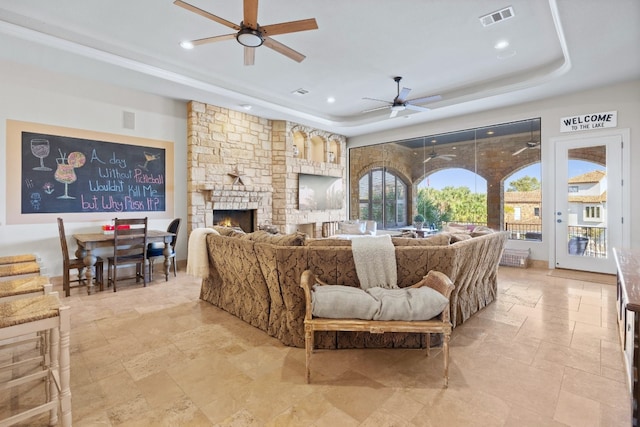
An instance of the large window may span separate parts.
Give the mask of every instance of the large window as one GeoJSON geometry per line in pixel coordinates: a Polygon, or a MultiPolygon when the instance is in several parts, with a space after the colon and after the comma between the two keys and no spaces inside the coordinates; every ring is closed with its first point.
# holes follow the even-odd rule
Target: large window
{"type": "Polygon", "coordinates": [[[378,228],[392,228],[407,225],[407,185],[397,176],[392,172],[383,167],[371,170],[362,177],[359,182],[359,219],[376,220],[378,228]]]}
{"type": "Polygon", "coordinates": [[[390,228],[411,224],[414,216],[419,213],[439,225],[446,222],[485,223],[493,229],[512,231],[512,237],[531,235],[540,236],[541,176],[540,118],[525,120],[441,134],[433,134],[368,146],[351,148],[349,157],[350,193],[350,218],[375,219],[379,227],[390,228]]]}

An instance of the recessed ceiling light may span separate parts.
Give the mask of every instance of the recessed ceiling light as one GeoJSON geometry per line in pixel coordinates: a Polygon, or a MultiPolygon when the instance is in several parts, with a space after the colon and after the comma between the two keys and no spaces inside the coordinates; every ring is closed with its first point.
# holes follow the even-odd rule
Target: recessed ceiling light
{"type": "Polygon", "coordinates": [[[327,98],[327,102],[330,103],[334,103],[336,101],[335,97],[331,96],[327,98]]]}
{"type": "Polygon", "coordinates": [[[181,43],[180,41],[180,46],[185,49],[189,50],[194,48],[194,46],[192,42],[190,41],[182,41],[181,43]]]}
{"type": "Polygon", "coordinates": [[[487,135],[493,135],[494,133],[494,131],[490,131],[492,130],[488,131],[487,130],[487,135]]]}
{"type": "Polygon", "coordinates": [[[500,50],[504,49],[509,46],[509,42],[505,40],[500,40],[502,41],[498,41],[494,46],[495,49],[500,50]]]}

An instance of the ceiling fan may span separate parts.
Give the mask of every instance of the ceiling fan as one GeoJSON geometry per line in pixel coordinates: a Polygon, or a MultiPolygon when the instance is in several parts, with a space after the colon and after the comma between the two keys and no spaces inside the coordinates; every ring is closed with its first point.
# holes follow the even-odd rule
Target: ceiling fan
{"type": "Polygon", "coordinates": [[[426,163],[433,159],[437,158],[442,159],[446,161],[451,161],[453,157],[457,157],[456,156],[455,154],[437,154],[434,147],[431,152],[428,156],[424,161],[423,163],[426,163]]]}
{"type": "Polygon", "coordinates": [[[540,149],[540,143],[538,142],[532,141],[528,141],[527,143],[526,141],[526,146],[516,151],[511,155],[515,156],[518,155],[528,149],[540,149]]]}
{"type": "Polygon", "coordinates": [[[295,61],[300,62],[305,59],[304,55],[271,38],[271,36],[289,33],[318,29],[317,22],[314,18],[275,24],[264,26],[260,26],[257,21],[258,5],[258,0],[244,0],[243,13],[243,21],[238,25],[217,16],[181,0],[175,0],[174,4],[237,31],[237,33],[208,37],[190,41],[191,45],[196,46],[208,43],[228,40],[234,38],[244,47],[244,65],[254,65],[255,59],[255,48],[263,45],[295,61]]]}
{"type": "Polygon", "coordinates": [[[376,111],[389,108],[391,109],[390,118],[396,117],[399,112],[407,109],[415,111],[428,111],[430,109],[416,104],[422,104],[437,101],[443,98],[439,95],[437,95],[407,100],[406,98],[411,90],[410,88],[403,87],[401,92],[400,87],[400,82],[403,77],[397,76],[393,78],[397,85],[397,95],[392,102],[378,99],[366,97],[362,99],[377,101],[386,103],[387,105],[363,111],[365,113],[376,111]]]}
{"type": "Polygon", "coordinates": [[[528,149],[540,149],[540,141],[534,141],[533,134],[533,126],[531,122],[529,123],[530,129],[530,138],[528,142],[526,142],[526,145],[513,153],[512,156],[514,156],[518,155],[528,149]]]}

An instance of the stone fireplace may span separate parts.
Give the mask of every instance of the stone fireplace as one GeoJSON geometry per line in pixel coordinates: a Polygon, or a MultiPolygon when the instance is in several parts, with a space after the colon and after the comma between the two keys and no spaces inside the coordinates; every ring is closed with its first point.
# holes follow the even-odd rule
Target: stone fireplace
{"type": "Polygon", "coordinates": [[[256,230],[261,223],[269,223],[272,211],[271,202],[271,192],[268,187],[231,185],[202,185],[199,192],[204,200],[204,226],[221,225],[239,226],[246,232],[251,232],[256,230]]]}
{"type": "Polygon", "coordinates": [[[239,225],[244,229],[255,230],[260,228],[290,233],[302,228],[311,236],[320,236],[322,222],[346,219],[346,209],[302,211],[298,210],[298,177],[300,173],[339,176],[346,182],[346,137],[281,120],[270,120],[191,100],[188,104],[187,139],[188,229],[211,226],[220,222],[216,215],[220,211],[251,211],[252,224],[239,225]],[[298,155],[294,154],[294,145],[299,148],[298,155]]]}
{"type": "Polygon", "coordinates": [[[256,211],[247,209],[238,210],[220,209],[219,210],[213,209],[213,215],[212,224],[230,227],[238,227],[247,233],[255,231],[256,227],[255,222],[256,211]]]}

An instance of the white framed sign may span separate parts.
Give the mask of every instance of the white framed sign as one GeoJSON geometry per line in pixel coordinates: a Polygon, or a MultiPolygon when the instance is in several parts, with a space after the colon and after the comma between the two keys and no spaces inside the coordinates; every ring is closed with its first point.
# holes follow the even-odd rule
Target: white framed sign
{"type": "Polygon", "coordinates": [[[617,111],[608,111],[610,112],[591,113],[582,115],[572,116],[561,118],[560,127],[560,132],[566,132],[583,131],[606,128],[617,127],[617,111]]]}

